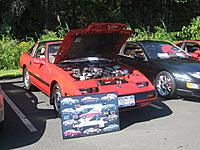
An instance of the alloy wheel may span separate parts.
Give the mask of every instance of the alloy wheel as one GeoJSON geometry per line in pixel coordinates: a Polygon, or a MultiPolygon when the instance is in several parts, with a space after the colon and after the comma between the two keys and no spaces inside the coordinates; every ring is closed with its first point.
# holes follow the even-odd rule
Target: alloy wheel
{"type": "Polygon", "coordinates": [[[167,75],[162,75],[164,74],[160,75],[157,79],[156,83],[156,87],[158,92],[161,96],[167,96],[171,94],[173,86],[171,78],[167,75]]]}

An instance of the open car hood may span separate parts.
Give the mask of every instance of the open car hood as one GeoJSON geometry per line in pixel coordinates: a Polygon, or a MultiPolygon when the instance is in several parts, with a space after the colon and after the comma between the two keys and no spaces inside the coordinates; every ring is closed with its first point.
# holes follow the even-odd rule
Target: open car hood
{"type": "Polygon", "coordinates": [[[54,63],[58,63],[65,60],[81,58],[86,57],[100,57],[104,58],[111,59],[115,58],[119,52],[120,49],[123,44],[128,38],[131,35],[132,31],[130,30],[126,30],[123,28],[127,25],[125,24],[113,23],[91,23],[87,28],[74,30],[69,31],[65,36],[63,41],[59,49],[55,60],[54,63]]]}

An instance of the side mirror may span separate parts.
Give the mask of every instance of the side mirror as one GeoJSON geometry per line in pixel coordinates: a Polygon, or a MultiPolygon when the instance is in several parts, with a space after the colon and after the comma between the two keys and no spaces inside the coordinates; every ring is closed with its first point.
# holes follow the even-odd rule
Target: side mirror
{"type": "Polygon", "coordinates": [[[34,58],[33,61],[34,64],[38,64],[43,65],[45,64],[45,59],[41,58],[34,58]]]}

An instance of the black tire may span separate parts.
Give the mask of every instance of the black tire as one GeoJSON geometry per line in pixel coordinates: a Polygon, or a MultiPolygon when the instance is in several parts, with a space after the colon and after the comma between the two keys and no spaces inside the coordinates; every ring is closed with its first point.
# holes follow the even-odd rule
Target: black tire
{"type": "Polygon", "coordinates": [[[176,83],[174,78],[172,74],[166,71],[163,71],[159,73],[156,78],[155,85],[156,88],[159,95],[160,96],[166,99],[168,99],[176,97],[176,83]]]}
{"type": "Polygon", "coordinates": [[[60,103],[59,98],[62,97],[62,93],[58,84],[55,84],[52,91],[51,96],[51,101],[53,102],[53,106],[56,113],[60,118],[60,103]]]}
{"type": "Polygon", "coordinates": [[[23,76],[24,88],[27,90],[31,90],[32,85],[31,85],[29,73],[27,68],[24,68],[23,72],[23,76]]]}

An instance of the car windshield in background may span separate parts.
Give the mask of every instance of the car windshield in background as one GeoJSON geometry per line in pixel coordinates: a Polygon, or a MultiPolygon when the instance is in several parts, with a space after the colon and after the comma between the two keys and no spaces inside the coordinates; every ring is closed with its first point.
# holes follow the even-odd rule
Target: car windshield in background
{"type": "Polygon", "coordinates": [[[142,43],[144,47],[144,48],[149,56],[151,60],[152,59],[164,59],[174,57],[179,57],[184,58],[188,56],[182,51],[178,48],[171,44],[166,42],[145,42],[143,43],[142,43]]]}

